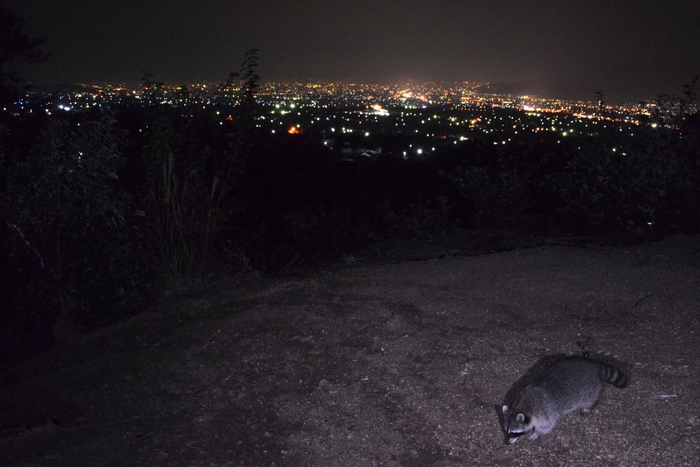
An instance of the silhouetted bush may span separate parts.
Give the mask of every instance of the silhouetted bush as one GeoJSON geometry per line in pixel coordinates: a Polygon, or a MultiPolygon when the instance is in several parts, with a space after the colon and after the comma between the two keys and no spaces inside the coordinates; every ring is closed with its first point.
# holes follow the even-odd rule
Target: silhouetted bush
{"type": "Polygon", "coordinates": [[[132,196],[119,188],[119,173],[124,160],[121,150],[123,135],[116,131],[114,115],[107,111],[74,124],[63,118],[51,119],[25,157],[17,157],[4,162],[6,190],[3,194],[3,216],[11,225],[9,254],[21,277],[22,288],[17,311],[36,326],[49,327],[59,319],[66,318],[87,329],[113,322],[130,315],[142,301],[141,287],[147,287],[140,273],[136,246],[141,234],[134,220],[137,213],[132,196]]]}
{"type": "Polygon", "coordinates": [[[512,227],[528,212],[533,196],[531,192],[533,169],[524,150],[515,152],[502,146],[495,147],[491,142],[478,140],[460,149],[461,157],[452,165],[441,170],[441,174],[455,185],[463,204],[462,210],[470,227],[482,229],[512,227]]]}
{"type": "Polygon", "coordinates": [[[554,216],[571,230],[581,233],[645,239],[652,239],[674,231],[696,231],[698,226],[698,204],[700,157],[692,137],[681,138],[676,130],[643,128],[631,135],[610,134],[580,142],[582,148],[568,158],[562,170],[547,176],[544,189],[548,196],[556,200],[554,216]]]}

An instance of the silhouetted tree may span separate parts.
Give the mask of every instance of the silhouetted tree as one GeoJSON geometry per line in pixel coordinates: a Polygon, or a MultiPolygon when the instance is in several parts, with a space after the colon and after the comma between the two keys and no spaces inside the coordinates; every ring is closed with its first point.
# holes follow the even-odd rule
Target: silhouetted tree
{"type": "Polygon", "coordinates": [[[598,98],[598,109],[600,114],[604,113],[603,112],[603,107],[605,103],[603,99],[604,92],[605,91],[602,90],[595,92],[595,94],[598,98]]]}
{"type": "Polygon", "coordinates": [[[684,90],[683,93],[685,97],[679,99],[680,108],[680,112],[681,118],[684,116],[685,112],[690,110],[694,102],[698,100],[697,96],[697,92],[695,91],[700,75],[696,75],[691,84],[686,84],[683,86],[684,90]]]}
{"type": "Polygon", "coordinates": [[[142,71],[143,75],[140,81],[140,87],[143,93],[148,99],[150,104],[151,103],[163,100],[163,95],[165,88],[165,84],[162,82],[154,80],[154,75],[146,71],[142,71]]]}
{"type": "Polygon", "coordinates": [[[49,57],[40,47],[46,42],[46,38],[33,38],[24,32],[25,21],[13,11],[4,5],[0,3],[0,99],[5,99],[16,91],[16,85],[21,80],[15,67],[20,63],[40,63],[49,57]]]}
{"type": "Polygon", "coordinates": [[[258,60],[258,49],[250,49],[246,52],[244,61],[242,62],[240,70],[236,72],[231,72],[226,82],[220,85],[220,89],[225,91],[235,89],[240,89],[247,106],[254,104],[254,96],[259,83],[260,78],[257,74],[258,60]]]}

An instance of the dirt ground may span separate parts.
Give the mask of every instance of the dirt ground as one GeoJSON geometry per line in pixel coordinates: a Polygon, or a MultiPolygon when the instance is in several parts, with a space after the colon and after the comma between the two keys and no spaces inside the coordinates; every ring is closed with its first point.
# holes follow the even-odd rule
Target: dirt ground
{"type": "Polygon", "coordinates": [[[453,248],[422,261],[367,261],[371,255],[347,258],[348,264],[295,277],[228,283],[171,300],[131,320],[64,343],[51,352],[7,371],[0,381],[0,464],[18,466],[476,466],[700,466],[700,238],[677,235],[660,242],[631,247],[543,246],[468,257],[453,248]],[[535,442],[505,445],[499,412],[508,395],[536,369],[557,355],[583,353],[618,362],[631,379],[628,389],[605,387],[600,402],[588,417],[572,414],[561,420],[551,435],[535,442]]]}

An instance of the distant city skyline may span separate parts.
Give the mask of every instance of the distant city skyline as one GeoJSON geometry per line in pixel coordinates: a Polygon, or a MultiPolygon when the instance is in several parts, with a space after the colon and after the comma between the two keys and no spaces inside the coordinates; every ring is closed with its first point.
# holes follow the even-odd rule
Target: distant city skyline
{"type": "Polygon", "coordinates": [[[623,0],[495,0],[491,1],[425,0],[319,0],[238,2],[207,0],[194,4],[185,0],[100,0],[4,0],[27,21],[28,33],[48,38],[45,48],[51,55],[48,62],[25,68],[23,75],[30,79],[48,84],[58,82],[137,82],[145,70],[166,83],[223,82],[231,71],[237,70],[247,48],[260,49],[259,73],[263,81],[336,81],[370,83],[475,81],[506,84],[502,91],[565,99],[594,100],[594,92],[603,88],[606,100],[612,104],[650,99],[664,93],[679,95],[700,69],[700,2],[689,0],[646,2],[623,0]]]}

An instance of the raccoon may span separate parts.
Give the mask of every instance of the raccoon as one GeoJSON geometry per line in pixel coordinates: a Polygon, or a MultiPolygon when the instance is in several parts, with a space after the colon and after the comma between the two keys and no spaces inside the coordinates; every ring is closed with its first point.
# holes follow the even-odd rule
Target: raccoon
{"type": "Polygon", "coordinates": [[[535,380],[522,389],[510,406],[503,405],[504,423],[508,444],[514,444],[520,437],[530,434],[526,441],[532,441],[551,432],[558,420],[563,416],[580,409],[582,415],[588,414],[598,401],[603,381],[620,388],[626,387],[628,382],[627,377],[616,368],[608,364],[581,357],[569,357],[555,363],[538,375],[535,380]]]}

